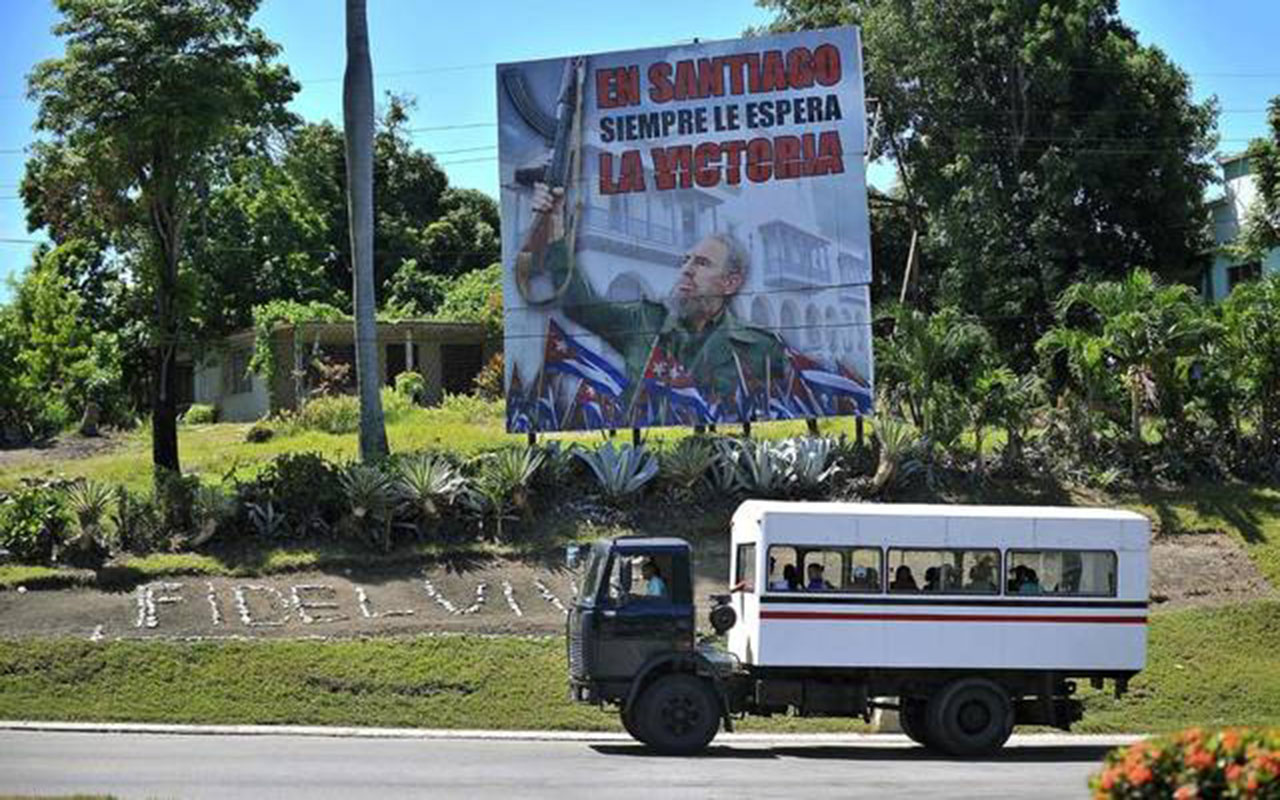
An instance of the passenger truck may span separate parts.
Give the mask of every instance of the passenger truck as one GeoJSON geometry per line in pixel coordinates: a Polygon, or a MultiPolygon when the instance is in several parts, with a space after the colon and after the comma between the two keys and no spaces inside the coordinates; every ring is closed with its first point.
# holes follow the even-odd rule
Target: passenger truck
{"type": "Polygon", "coordinates": [[[1149,524],[1139,513],[1081,508],[776,502],[748,500],[732,516],[728,592],[712,596],[709,621],[716,636],[700,636],[695,618],[693,548],[679,538],[625,537],[598,541],[587,551],[578,595],[567,621],[571,697],[576,701],[617,708],[627,732],[662,754],[694,754],[744,715],[870,718],[876,708],[897,710],[903,732],[920,745],[955,755],[979,755],[999,750],[1017,724],[1067,729],[1082,716],[1077,682],[1111,683],[1119,696],[1146,661],[1149,524]]]}

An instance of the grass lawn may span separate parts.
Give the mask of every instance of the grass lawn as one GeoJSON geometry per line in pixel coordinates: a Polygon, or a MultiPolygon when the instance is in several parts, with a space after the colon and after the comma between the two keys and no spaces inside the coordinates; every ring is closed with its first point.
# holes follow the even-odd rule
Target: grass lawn
{"type": "MultiPolygon", "coordinates": [[[[531,729],[619,730],[616,717],[566,700],[564,646],[560,638],[438,636],[411,639],[93,643],[63,640],[0,641],[0,718],[191,723],[295,724],[531,729]]],[[[1153,616],[1148,666],[1120,702],[1100,693],[1086,692],[1087,711],[1082,731],[1163,731],[1193,725],[1274,725],[1280,722],[1280,602],[1262,602],[1229,608],[1172,612],[1153,616]]],[[[832,730],[857,728],[858,722],[783,719],[746,721],[743,730],[832,730]]]]}
{"type": "MultiPolygon", "coordinates": [[[[247,443],[244,439],[249,424],[218,423],[179,427],[179,448],[184,471],[201,475],[203,480],[216,483],[226,477],[249,478],[275,457],[285,452],[317,452],[335,460],[354,460],[358,451],[357,434],[336,435],[313,430],[279,434],[265,443],[247,443]]],[[[501,404],[460,403],[456,405],[411,410],[386,426],[392,452],[409,452],[426,449],[447,449],[463,456],[500,446],[525,444],[525,434],[506,434],[501,404]]],[[[145,427],[123,437],[121,445],[107,453],[83,458],[61,460],[34,450],[30,457],[0,466],[0,489],[14,486],[24,477],[85,477],[142,490],[151,486],[151,456],[150,433],[145,427]]],[[[762,423],[753,427],[753,435],[776,439],[806,432],[804,421],[762,423]]],[[[690,434],[684,427],[646,430],[645,441],[652,443],[676,440],[690,434]]],[[[826,420],[821,425],[823,432],[853,434],[852,420],[826,420]]],[[[592,443],[601,441],[600,433],[579,433],[550,436],[558,441],[592,443]]],[[[617,441],[630,442],[629,432],[620,431],[617,441]]]]}

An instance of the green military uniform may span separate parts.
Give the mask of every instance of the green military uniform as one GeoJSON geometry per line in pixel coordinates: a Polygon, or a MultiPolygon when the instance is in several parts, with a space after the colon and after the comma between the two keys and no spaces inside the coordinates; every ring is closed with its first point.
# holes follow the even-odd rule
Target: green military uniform
{"type": "MultiPolygon", "coordinates": [[[[710,402],[717,399],[726,404],[735,399],[741,376],[749,382],[751,391],[762,391],[767,380],[775,387],[781,387],[787,363],[784,343],[775,332],[741,322],[727,307],[700,331],[688,330],[664,303],[646,300],[614,304],[599,296],[578,269],[573,269],[562,296],[562,310],[568,317],[608,343],[623,357],[630,388],[624,403],[628,410],[642,381],[644,371],[656,349],[675,361],[689,373],[704,398],[710,402]]],[[[566,262],[560,249],[564,243],[556,243],[548,259],[559,285],[564,283],[566,262]]]]}

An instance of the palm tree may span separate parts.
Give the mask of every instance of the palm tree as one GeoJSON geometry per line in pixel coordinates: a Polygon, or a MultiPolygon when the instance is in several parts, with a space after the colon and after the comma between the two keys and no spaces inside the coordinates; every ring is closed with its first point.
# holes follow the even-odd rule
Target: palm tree
{"type": "Polygon", "coordinates": [[[1058,323],[1037,344],[1043,355],[1065,353],[1073,378],[1082,383],[1087,396],[1096,396],[1096,383],[1108,373],[1121,375],[1129,401],[1129,432],[1135,443],[1141,440],[1141,410],[1150,401],[1164,418],[1180,428],[1183,418],[1182,379],[1191,360],[1198,354],[1201,344],[1217,327],[1198,301],[1192,288],[1184,285],[1162,286],[1148,270],[1135,269],[1124,280],[1072,284],[1057,302],[1058,323]],[[1079,310],[1089,314],[1089,322],[1083,326],[1072,324],[1079,310]]]}
{"type": "Polygon", "coordinates": [[[381,402],[373,272],[373,164],[374,110],[371,61],[368,38],[366,0],[346,0],[347,65],[345,70],[343,100],[349,223],[353,269],[353,293],[355,310],[356,365],[361,409],[359,439],[361,459],[366,462],[376,461],[389,453],[381,402]]]}

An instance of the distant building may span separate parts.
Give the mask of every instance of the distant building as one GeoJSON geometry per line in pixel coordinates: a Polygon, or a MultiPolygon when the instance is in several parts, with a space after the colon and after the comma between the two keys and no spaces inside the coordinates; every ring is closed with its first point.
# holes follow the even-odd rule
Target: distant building
{"type": "MultiPolygon", "coordinates": [[[[354,331],[352,322],[280,324],[271,333],[272,373],[266,377],[248,371],[255,345],[255,331],[245,330],[228,336],[183,372],[190,370],[190,401],[216,406],[221,421],[253,421],[282,410],[295,410],[315,385],[318,375],[312,364],[319,357],[327,364],[350,364],[346,390],[356,392],[354,331]]],[[[483,324],[408,320],[378,323],[379,372],[385,385],[393,385],[396,376],[405,371],[417,371],[425,378],[427,404],[440,403],[445,393],[469,393],[475,376],[500,345],[488,339],[483,324]]]]}
{"type": "Polygon", "coordinates": [[[1210,203],[1215,244],[1213,263],[1204,271],[1200,288],[1204,297],[1213,301],[1223,300],[1238,283],[1274,273],[1280,273],[1280,248],[1271,249],[1261,260],[1241,261],[1232,257],[1224,248],[1237,239],[1251,207],[1257,197],[1256,181],[1251,173],[1250,160],[1244,153],[1219,159],[1224,175],[1225,187],[1223,196],[1210,203]]]}

